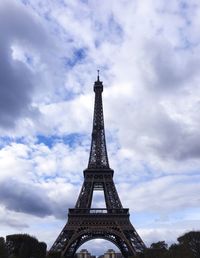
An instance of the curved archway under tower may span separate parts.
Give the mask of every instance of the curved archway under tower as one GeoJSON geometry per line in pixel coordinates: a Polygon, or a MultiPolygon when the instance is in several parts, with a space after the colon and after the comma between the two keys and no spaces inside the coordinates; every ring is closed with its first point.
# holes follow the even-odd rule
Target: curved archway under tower
{"type": "Polygon", "coordinates": [[[87,250],[91,255],[96,257],[97,258],[102,255],[103,255],[109,250],[114,250],[115,253],[120,254],[122,255],[120,249],[114,244],[108,240],[106,240],[102,238],[99,238],[95,239],[89,240],[80,246],[76,252],[76,254],[81,252],[81,250],[87,250]]]}
{"type": "Polygon", "coordinates": [[[88,228],[84,227],[79,229],[73,237],[71,241],[70,241],[62,254],[62,257],[70,258],[74,256],[77,251],[82,245],[91,240],[98,239],[103,239],[108,241],[114,244],[119,249],[123,256],[127,258],[131,255],[130,250],[130,245],[129,241],[127,241],[121,236],[121,232],[116,228],[109,228],[111,229],[103,228],[88,228]]]}

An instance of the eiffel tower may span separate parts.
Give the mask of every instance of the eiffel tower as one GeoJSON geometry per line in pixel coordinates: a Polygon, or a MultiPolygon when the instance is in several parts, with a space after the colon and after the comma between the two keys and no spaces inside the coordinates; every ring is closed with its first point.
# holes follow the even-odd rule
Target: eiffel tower
{"type": "Polygon", "coordinates": [[[98,73],[97,80],[94,84],[95,99],[92,136],[89,160],[87,169],[83,170],[84,176],[84,181],[78,199],[74,208],[69,209],[68,216],[68,221],[48,253],[53,254],[57,253],[59,257],[66,258],[74,256],[78,248],[87,241],[98,238],[104,239],[110,241],[118,247],[125,258],[132,256],[134,256],[145,249],[145,245],[140,237],[132,225],[129,219],[129,209],[123,207],[122,205],[113,181],[113,177],[114,171],[110,168],[107,153],[105,135],[102,99],[103,85],[99,78],[99,70],[98,73]],[[104,192],[106,208],[91,208],[93,192],[98,190],[104,192]]]}

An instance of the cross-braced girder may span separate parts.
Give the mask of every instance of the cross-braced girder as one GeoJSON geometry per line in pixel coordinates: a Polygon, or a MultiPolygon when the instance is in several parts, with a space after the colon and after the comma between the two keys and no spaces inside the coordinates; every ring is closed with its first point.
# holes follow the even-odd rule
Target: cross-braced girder
{"type": "Polygon", "coordinates": [[[87,170],[84,171],[85,177],[85,179],[75,207],[78,208],[91,208],[93,193],[96,189],[100,190],[104,192],[105,200],[107,209],[111,208],[115,208],[118,209],[123,208],[113,181],[113,170],[110,169],[105,172],[103,170],[102,172],[98,171],[98,172],[87,170]]]}

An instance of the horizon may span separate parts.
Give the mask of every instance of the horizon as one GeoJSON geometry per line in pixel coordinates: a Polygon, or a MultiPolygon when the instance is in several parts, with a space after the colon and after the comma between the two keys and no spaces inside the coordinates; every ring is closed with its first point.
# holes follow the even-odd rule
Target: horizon
{"type": "MultiPolygon", "coordinates": [[[[123,206],[130,210],[130,221],[148,247],[152,242],[164,240],[169,244],[176,242],[177,237],[189,231],[200,229],[199,207],[200,177],[200,139],[199,135],[200,121],[199,117],[200,75],[198,69],[200,61],[200,40],[198,30],[200,22],[200,2],[193,0],[189,3],[182,0],[167,4],[165,0],[133,1],[121,0],[117,2],[103,0],[99,6],[98,1],[34,0],[6,0],[0,2],[0,31],[3,36],[0,45],[0,130],[0,236],[18,233],[28,233],[47,243],[49,249],[67,221],[68,208],[73,208],[80,192],[83,181],[83,170],[87,167],[91,140],[94,99],[93,85],[97,77],[97,70],[100,70],[100,79],[104,84],[103,101],[106,139],[109,163],[114,172],[114,181],[123,206]]],[[[107,249],[118,249],[107,241],[98,239],[81,246],[97,256],[100,251],[100,242],[107,249]]],[[[103,205],[102,196],[97,194],[93,205],[97,208],[103,205]]]]}

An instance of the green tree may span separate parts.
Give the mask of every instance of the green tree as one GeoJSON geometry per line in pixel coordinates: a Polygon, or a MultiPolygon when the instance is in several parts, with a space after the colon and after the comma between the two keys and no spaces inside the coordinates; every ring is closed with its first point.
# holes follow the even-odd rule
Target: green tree
{"type": "Polygon", "coordinates": [[[61,257],[60,252],[52,252],[47,254],[47,258],[60,258],[61,257]]]}
{"type": "Polygon", "coordinates": [[[39,258],[43,258],[46,257],[46,253],[47,247],[46,243],[42,242],[39,242],[37,245],[37,247],[35,251],[35,256],[39,258]]]}
{"type": "Polygon", "coordinates": [[[180,250],[181,252],[180,247],[178,244],[172,244],[169,248],[168,252],[168,256],[166,257],[171,258],[178,258],[182,256],[180,256],[181,254],[180,250]]]}
{"type": "Polygon", "coordinates": [[[165,242],[166,241],[158,241],[160,242],[152,243],[150,247],[152,249],[153,249],[165,251],[167,250],[168,246],[165,242]]]}
{"type": "Polygon", "coordinates": [[[165,241],[160,241],[156,243],[152,243],[150,247],[151,248],[146,248],[143,253],[137,254],[135,258],[200,258],[200,231],[191,231],[181,236],[176,240],[178,240],[178,244],[173,244],[168,248],[167,243],[166,245],[165,241]]]}
{"type": "Polygon", "coordinates": [[[180,244],[175,244],[171,245],[168,252],[168,256],[166,257],[171,258],[195,258],[191,251],[187,246],[180,244]]]}
{"type": "Polygon", "coordinates": [[[3,258],[8,258],[8,255],[6,246],[5,239],[2,237],[0,237],[0,257],[3,258]]]}
{"type": "Polygon", "coordinates": [[[199,258],[200,256],[200,231],[191,231],[181,236],[177,239],[179,243],[179,245],[183,248],[181,249],[187,250],[188,255],[192,256],[190,257],[199,258]]]}
{"type": "Polygon", "coordinates": [[[135,257],[138,258],[163,258],[167,257],[168,249],[168,245],[164,242],[166,241],[158,241],[160,242],[152,243],[150,247],[151,248],[147,248],[143,251],[144,252],[139,254],[135,257]]]}
{"type": "Polygon", "coordinates": [[[11,255],[12,256],[8,258],[45,258],[46,256],[46,244],[42,242],[38,242],[38,240],[34,237],[30,236],[26,234],[17,234],[15,235],[10,235],[6,237],[7,246],[8,245],[10,250],[9,251],[11,255]]]}

